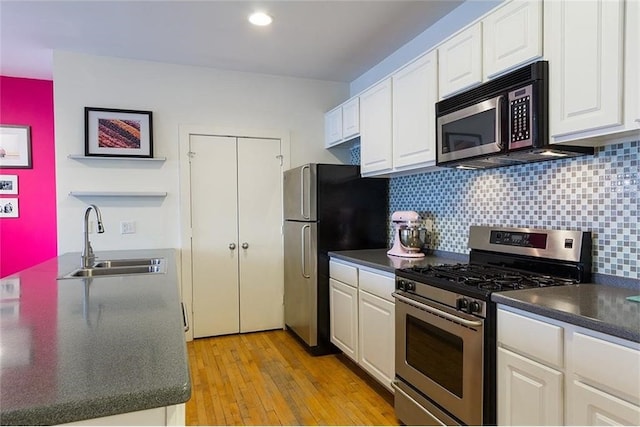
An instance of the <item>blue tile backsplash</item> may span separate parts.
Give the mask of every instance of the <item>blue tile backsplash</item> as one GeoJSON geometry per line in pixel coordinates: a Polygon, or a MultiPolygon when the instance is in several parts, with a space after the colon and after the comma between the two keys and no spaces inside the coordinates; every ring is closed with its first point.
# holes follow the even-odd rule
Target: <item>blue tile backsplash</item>
{"type": "MultiPolygon", "coordinates": [[[[397,210],[416,210],[425,218],[431,218],[434,223],[433,249],[458,253],[467,253],[468,230],[471,225],[491,225],[592,231],[594,239],[593,271],[597,273],[639,279],[638,262],[640,258],[638,214],[639,170],[638,164],[640,142],[636,141],[598,148],[595,155],[486,170],[460,170],[452,169],[392,178],[390,182],[390,213],[397,210]]],[[[359,164],[359,146],[351,149],[351,164],[359,164]]]]}

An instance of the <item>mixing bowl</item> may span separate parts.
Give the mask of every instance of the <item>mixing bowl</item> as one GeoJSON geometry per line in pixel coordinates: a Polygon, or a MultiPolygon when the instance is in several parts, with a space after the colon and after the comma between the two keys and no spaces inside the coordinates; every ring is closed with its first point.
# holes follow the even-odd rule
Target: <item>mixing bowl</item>
{"type": "Polygon", "coordinates": [[[406,251],[411,252],[419,252],[422,247],[424,243],[421,237],[421,228],[415,227],[401,227],[398,231],[401,245],[406,251]]]}

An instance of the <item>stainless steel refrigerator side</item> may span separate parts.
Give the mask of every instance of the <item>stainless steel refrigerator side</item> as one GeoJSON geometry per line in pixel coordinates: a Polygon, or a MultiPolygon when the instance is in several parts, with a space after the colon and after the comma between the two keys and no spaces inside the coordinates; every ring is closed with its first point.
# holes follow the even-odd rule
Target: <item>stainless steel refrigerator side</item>
{"type": "Polygon", "coordinates": [[[284,192],[284,220],[313,221],[317,220],[317,164],[308,164],[284,172],[283,190],[284,192]]]}
{"type": "Polygon", "coordinates": [[[309,346],[313,347],[318,344],[317,311],[317,277],[318,273],[317,262],[317,224],[313,222],[284,221],[284,280],[285,324],[290,329],[309,346]]]}

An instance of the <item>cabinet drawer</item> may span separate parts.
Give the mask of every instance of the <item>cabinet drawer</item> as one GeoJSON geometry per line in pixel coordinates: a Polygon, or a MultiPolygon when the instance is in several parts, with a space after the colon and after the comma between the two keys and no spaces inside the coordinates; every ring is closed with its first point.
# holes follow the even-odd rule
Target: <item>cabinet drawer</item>
{"type": "Polygon", "coordinates": [[[334,261],[330,261],[330,277],[354,287],[358,287],[358,270],[356,267],[344,264],[334,261]]]}
{"type": "Polygon", "coordinates": [[[498,310],[497,333],[498,342],[507,347],[541,362],[549,365],[562,368],[564,364],[563,353],[563,343],[564,331],[562,327],[557,326],[500,309],[498,310]]]}
{"type": "Polygon", "coordinates": [[[574,364],[573,369],[575,374],[581,377],[587,382],[593,382],[604,387],[611,392],[635,403],[640,405],[640,351],[617,344],[576,332],[573,336],[573,343],[572,347],[574,364]]]}
{"type": "Polygon", "coordinates": [[[360,279],[359,281],[360,289],[391,302],[395,302],[394,298],[391,295],[395,288],[395,276],[387,276],[360,269],[359,274],[360,279]]]}

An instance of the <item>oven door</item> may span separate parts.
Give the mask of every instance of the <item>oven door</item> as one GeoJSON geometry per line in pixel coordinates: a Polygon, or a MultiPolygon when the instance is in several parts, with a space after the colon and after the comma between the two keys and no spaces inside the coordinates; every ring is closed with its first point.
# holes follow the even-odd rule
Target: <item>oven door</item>
{"type": "Polygon", "coordinates": [[[500,153],[503,147],[502,128],[502,103],[503,95],[448,113],[437,118],[437,163],[442,163],[458,161],[479,156],[500,153]]]}
{"type": "Polygon", "coordinates": [[[408,298],[402,291],[394,293],[396,300],[396,374],[399,379],[409,384],[419,391],[427,398],[462,422],[469,425],[481,425],[483,420],[483,360],[484,320],[419,297],[412,296],[408,298]]]}

